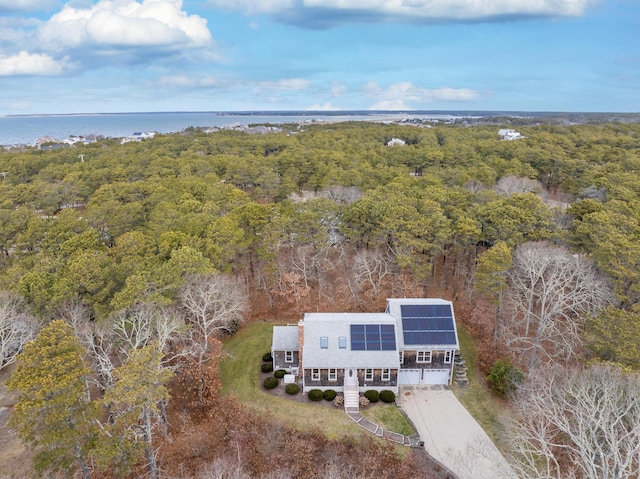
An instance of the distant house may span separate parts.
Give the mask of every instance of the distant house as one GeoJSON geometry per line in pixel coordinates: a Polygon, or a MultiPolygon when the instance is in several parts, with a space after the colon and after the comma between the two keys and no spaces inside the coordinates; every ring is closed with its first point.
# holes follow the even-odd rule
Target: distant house
{"type": "Polygon", "coordinates": [[[502,138],[504,140],[514,140],[522,138],[525,138],[518,132],[514,130],[510,129],[500,129],[498,133],[502,138]]]}
{"type": "Polygon", "coordinates": [[[406,141],[403,140],[398,138],[392,138],[388,143],[387,141],[387,146],[402,146],[406,144],[406,141]]]}
{"type": "Polygon", "coordinates": [[[417,298],[412,299],[388,299],[385,313],[307,313],[297,325],[275,326],[273,330],[272,353],[275,369],[282,369],[298,377],[305,392],[314,389],[332,389],[346,394],[349,390],[363,392],[370,389],[398,391],[398,385],[417,385],[452,384],[454,357],[459,345],[452,302],[435,298],[417,298]]]}
{"type": "Polygon", "coordinates": [[[155,132],[134,132],[131,136],[127,137],[121,139],[121,144],[127,143],[130,142],[139,142],[143,140],[144,139],[149,139],[154,138],[155,134],[155,132]]]}

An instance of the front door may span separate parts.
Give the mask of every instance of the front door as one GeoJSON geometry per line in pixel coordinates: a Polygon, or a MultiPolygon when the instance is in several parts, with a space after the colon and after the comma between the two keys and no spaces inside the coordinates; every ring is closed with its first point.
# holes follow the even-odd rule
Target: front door
{"type": "Polygon", "coordinates": [[[344,385],[347,386],[358,386],[358,382],[357,369],[353,368],[347,368],[349,369],[345,369],[345,374],[344,385]]]}

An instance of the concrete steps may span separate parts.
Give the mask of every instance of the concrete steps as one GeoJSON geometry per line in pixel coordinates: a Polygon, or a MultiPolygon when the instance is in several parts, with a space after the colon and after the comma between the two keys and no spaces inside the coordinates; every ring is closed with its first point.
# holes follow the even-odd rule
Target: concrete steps
{"type": "Polygon", "coordinates": [[[346,412],[351,412],[351,413],[359,411],[359,395],[358,390],[349,390],[345,389],[344,394],[344,407],[346,412]]]}

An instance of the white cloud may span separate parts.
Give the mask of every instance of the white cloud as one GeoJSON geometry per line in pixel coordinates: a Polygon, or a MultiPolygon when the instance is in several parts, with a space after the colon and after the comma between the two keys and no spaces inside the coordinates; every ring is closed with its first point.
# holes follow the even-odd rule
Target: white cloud
{"type": "Polygon", "coordinates": [[[214,78],[209,77],[199,78],[195,78],[188,76],[181,76],[165,76],[158,79],[155,84],[159,86],[170,87],[202,88],[213,88],[221,86],[222,82],[214,78]]]}
{"type": "Polygon", "coordinates": [[[26,101],[8,101],[10,102],[0,104],[0,108],[10,111],[27,111],[31,108],[31,104],[26,101]]]}
{"type": "Polygon", "coordinates": [[[329,17],[324,19],[324,24],[340,23],[346,21],[368,19],[374,20],[386,19],[414,21],[418,20],[429,21],[475,21],[536,16],[580,16],[588,8],[602,0],[296,0],[209,0],[207,5],[226,10],[239,10],[251,14],[273,14],[291,22],[323,24],[322,20],[312,18],[320,14],[329,17]],[[345,13],[360,14],[354,17],[345,13]],[[342,19],[339,12],[343,12],[342,19]]]}
{"type": "Polygon", "coordinates": [[[208,0],[205,5],[227,11],[238,10],[252,14],[271,13],[291,8],[296,4],[296,0],[208,0]]]}
{"type": "Polygon", "coordinates": [[[68,57],[66,57],[59,61],[46,54],[34,54],[23,51],[15,55],[9,56],[0,56],[0,76],[34,75],[41,76],[53,76],[62,74],[68,69],[69,65],[68,57]]]}
{"type": "Polygon", "coordinates": [[[48,9],[52,7],[57,3],[56,0],[0,0],[0,12],[15,11],[29,11],[44,10],[48,9]]]}
{"type": "Polygon", "coordinates": [[[347,89],[344,85],[336,83],[332,85],[331,91],[331,95],[335,97],[338,97],[343,95],[346,93],[347,89]]]}
{"type": "Polygon", "coordinates": [[[302,90],[306,89],[310,86],[311,82],[305,79],[293,78],[295,79],[283,79],[273,82],[260,82],[255,85],[261,89],[269,90],[292,91],[302,90]]]}
{"type": "Polygon", "coordinates": [[[329,102],[326,103],[322,105],[318,104],[315,104],[307,108],[306,110],[311,111],[333,111],[340,110],[340,109],[334,106],[329,102]]]}
{"type": "Polygon", "coordinates": [[[475,100],[479,95],[476,91],[465,88],[457,88],[444,87],[436,89],[432,89],[417,87],[409,82],[401,82],[390,85],[387,89],[383,89],[375,83],[372,82],[367,84],[363,87],[364,93],[379,100],[369,109],[384,109],[397,110],[414,109],[421,105],[441,101],[454,102],[475,100]]]}
{"type": "Polygon", "coordinates": [[[152,46],[170,49],[198,47],[204,47],[213,42],[205,19],[182,11],[182,0],[144,0],[140,3],[134,0],[101,0],[96,4],[86,8],[66,5],[45,24],[40,31],[40,37],[43,44],[52,48],[74,48],[89,44],[98,47],[117,47],[152,46]]]}
{"type": "Polygon", "coordinates": [[[394,111],[403,110],[411,110],[412,108],[407,107],[402,100],[382,100],[372,105],[367,109],[372,110],[396,110],[394,111]]]}

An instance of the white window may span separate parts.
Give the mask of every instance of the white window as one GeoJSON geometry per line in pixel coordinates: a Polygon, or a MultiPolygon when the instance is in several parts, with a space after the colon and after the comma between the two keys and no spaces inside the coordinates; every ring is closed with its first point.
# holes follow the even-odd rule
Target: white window
{"type": "Polygon", "coordinates": [[[445,351],[444,362],[448,364],[451,363],[452,355],[452,351],[445,351]]]}
{"type": "Polygon", "coordinates": [[[347,338],[345,337],[339,337],[339,348],[342,349],[346,349],[347,343],[347,338]]]}
{"type": "Polygon", "coordinates": [[[418,351],[417,354],[417,360],[416,358],[417,363],[431,363],[432,359],[432,352],[430,351],[418,351]]]}
{"type": "Polygon", "coordinates": [[[373,369],[366,369],[365,372],[365,381],[372,381],[373,379],[373,369]]]}
{"type": "Polygon", "coordinates": [[[389,381],[390,379],[390,369],[382,369],[382,373],[381,378],[382,381],[389,381]]]}
{"type": "Polygon", "coordinates": [[[337,369],[329,369],[328,376],[328,380],[331,381],[336,381],[337,379],[337,369]]]}
{"type": "Polygon", "coordinates": [[[285,363],[292,363],[293,361],[293,351],[285,351],[285,363]]]}
{"type": "Polygon", "coordinates": [[[328,347],[328,337],[321,337],[320,340],[320,347],[323,349],[327,349],[328,347]]]}
{"type": "Polygon", "coordinates": [[[311,376],[311,380],[315,381],[319,381],[320,379],[320,369],[312,369],[311,376]]]}

